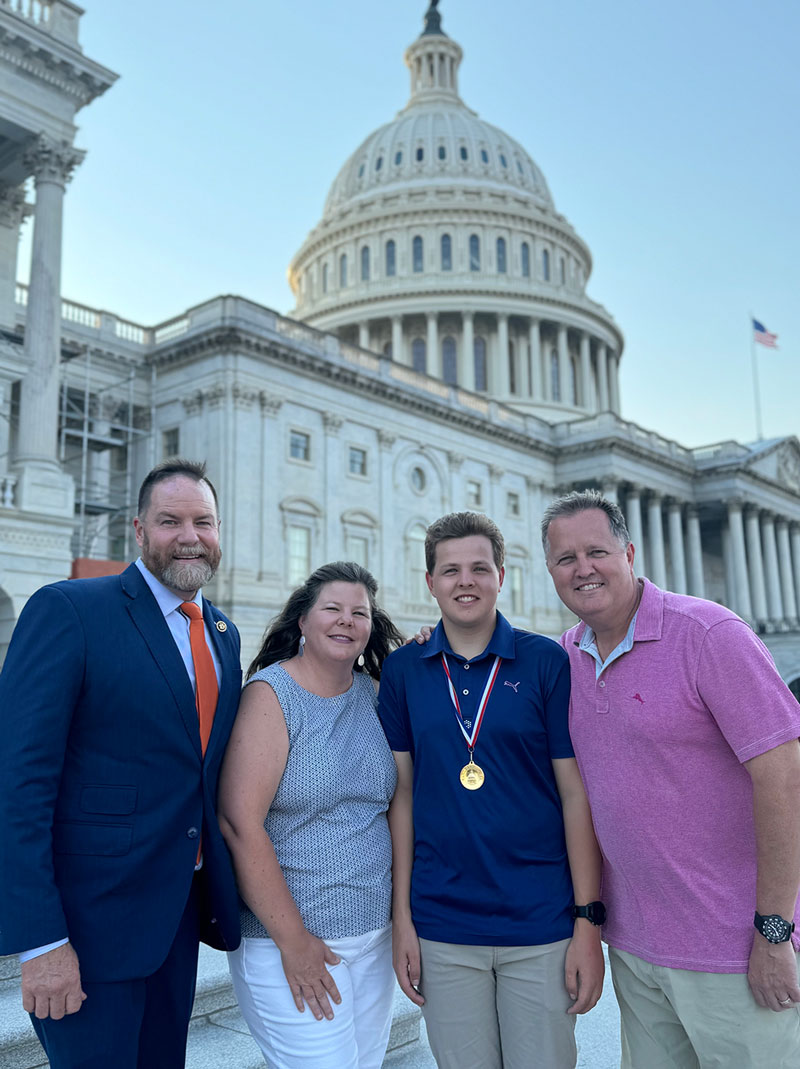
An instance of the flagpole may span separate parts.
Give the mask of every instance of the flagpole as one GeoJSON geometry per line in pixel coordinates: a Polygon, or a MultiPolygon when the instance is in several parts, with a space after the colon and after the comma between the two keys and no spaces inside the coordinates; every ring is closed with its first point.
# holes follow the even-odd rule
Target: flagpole
{"type": "Polygon", "coordinates": [[[759,441],[763,440],[760,395],[757,366],[755,336],[754,329],[754,319],[751,312],[750,320],[751,354],[753,378],[754,396],[757,438],[759,441]]]}

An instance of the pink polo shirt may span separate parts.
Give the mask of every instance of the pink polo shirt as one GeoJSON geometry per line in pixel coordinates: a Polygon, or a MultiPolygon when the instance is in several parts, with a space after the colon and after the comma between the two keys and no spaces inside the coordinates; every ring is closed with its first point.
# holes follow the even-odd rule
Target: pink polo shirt
{"type": "MultiPolygon", "coordinates": [[[[662,591],[646,579],[635,625],[633,648],[616,659],[596,679],[596,663],[591,654],[577,648],[587,625],[579,624],[561,636],[571,664],[570,732],[604,858],[603,897],[609,915],[602,934],[609,944],[660,966],[718,973],[747,972],[756,902],[756,858],[751,779],[742,763],[800,735],[800,706],[779,676],[767,648],[742,619],[715,603],[662,591]]],[[[800,907],[793,918],[800,929],[800,907]]]]}

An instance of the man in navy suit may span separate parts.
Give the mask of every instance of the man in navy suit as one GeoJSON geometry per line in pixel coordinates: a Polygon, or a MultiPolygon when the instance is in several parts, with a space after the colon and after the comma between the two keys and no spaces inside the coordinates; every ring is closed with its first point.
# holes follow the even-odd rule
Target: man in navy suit
{"type": "Polygon", "coordinates": [[[203,465],[171,459],[153,469],[142,484],[134,527],[142,556],[119,576],[61,582],[39,589],[26,604],[11,641],[0,682],[0,954],[20,953],[23,1001],[54,1069],[177,1069],[184,1065],[186,1037],[194,994],[199,940],[231,950],[239,943],[238,904],[231,866],[216,820],[215,805],[219,767],[238,704],[241,681],[239,636],[234,626],[199,593],[217,569],[220,560],[218,502],[203,465]],[[205,754],[198,723],[193,656],[206,659],[199,678],[217,682],[218,698],[205,754]],[[202,628],[195,627],[193,655],[189,634],[190,601],[202,609],[202,628]]]}

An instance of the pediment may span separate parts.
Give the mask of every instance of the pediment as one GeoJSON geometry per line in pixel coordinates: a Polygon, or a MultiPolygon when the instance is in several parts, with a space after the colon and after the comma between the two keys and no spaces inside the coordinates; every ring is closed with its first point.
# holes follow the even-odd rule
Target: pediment
{"type": "Polygon", "coordinates": [[[755,455],[746,462],[747,469],[777,483],[785,486],[796,493],[800,493],[800,443],[796,437],[781,440],[761,450],[755,446],[755,455]]]}

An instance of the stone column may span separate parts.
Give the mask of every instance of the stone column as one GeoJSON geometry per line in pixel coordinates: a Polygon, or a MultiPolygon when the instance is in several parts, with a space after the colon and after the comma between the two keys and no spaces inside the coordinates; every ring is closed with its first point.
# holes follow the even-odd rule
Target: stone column
{"type": "Polygon", "coordinates": [[[728,503],[729,545],[732,577],[734,588],[730,593],[729,600],[733,603],[730,607],[746,621],[751,622],[753,617],[750,595],[741,502],[732,498],[728,503]]]}
{"type": "Polygon", "coordinates": [[[63,202],[65,188],[73,170],[85,156],[66,142],[57,143],[41,134],[24,155],[24,164],[34,175],[36,195],[30,279],[26,317],[24,352],[28,369],[21,383],[19,425],[16,458],[18,467],[29,463],[59,471],[57,456],[58,399],[61,329],[61,297],[60,290],[63,202]]]}
{"type": "Polygon", "coordinates": [[[670,588],[678,594],[687,594],[687,581],[682,522],[682,510],[680,501],[672,500],[668,506],[668,522],[671,575],[671,581],[670,588]]]}
{"type": "Polygon", "coordinates": [[[379,430],[377,434],[379,446],[379,493],[381,522],[379,534],[381,559],[377,563],[375,574],[381,577],[381,585],[384,597],[390,602],[398,599],[402,590],[403,568],[403,554],[397,552],[396,534],[400,517],[395,514],[393,478],[393,449],[397,436],[385,430],[379,430]]]}
{"type": "Polygon", "coordinates": [[[648,504],[648,527],[650,558],[649,578],[659,587],[666,588],[667,583],[665,554],[664,549],[661,495],[654,492],[650,497],[648,504]]]}
{"type": "Polygon", "coordinates": [[[358,325],[358,343],[360,348],[369,350],[370,346],[370,338],[369,325],[367,321],[361,321],[358,325]]]}
{"type": "Polygon", "coordinates": [[[784,620],[784,609],[781,590],[775,530],[774,515],[765,511],[762,515],[762,536],[768,612],[768,626],[773,630],[782,627],[784,620]]]}
{"type": "Polygon", "coordinates": [[[604,497],[611,502],[618,504],[618,485],[616,480],[610,479],[603,479],[601,486],[601,490],[604,497]]]}
{"type": "Polygon", "coordinates": [[[590,345],[590,339],[588,333],[582,332],[580,339],[580,406],[589,412],[592,407],[591,372],[590,345]]]}
{"type": "Polygon", "coordinates": [[[399,364],[407,363],[403,349],[402,315],[393,315],[391,319],[392,360],[399,364]]]}
{"type": "Polygon", "coordinates": [[[510,392],[509,371],[509,355],[508,316],[504,313],[497,313],[497,341],[498,355],[496,363],[495,392],[503,399],[507,398],[510,392]]]}
{"type": "Polygon", "coordinates": [[[615,414],[619,415],[621,411],[619,389],[619,356],[609,350],[608,359],[609,404],[611,409],[615,414]]]}
{"type": "Polygon", "coordinates": [[[542,371],[541,344],[539,320],[531,319],[529,323],[529,347],[531,367],[531,390],[533,398],[539,400],[544,396],[542,381],[542,371]]]}
{"type": "Polygon", "coordinates": [[[571,405],[570,388],[571,379],[570,370],[570,360],[568,346],[567,327],[563,324],[559,324],[557,338],[560,393],[560,403],[571,405]]]}
{"type": "Polygon", "coordinates": [[[551,347],[551,340],[548,338],[543,348],[542,359],[543,387],[543,396],[545,401],[552,402],[553,398],[553,384],[552,379],[550,351],[551,347]]]}
{"type": "Polygon", "coordinates": [[[791,541],[793,564],[793,570],[795,589],[795,600],[799,611],[800,609],[800,524],[794,523],[791,526],[791,541]]]}
{"type": "Polygon", "coordinates": [[[325,411],[321,414],[325,433],[324,462],[324,513],[323,522],[325,534],[324,544],[321,548],[321,556],[327,560],[341,559],[344,551],[342,526],[340,516],[341,506],[340,491],[343,474],[343,465],[342,448],[338,438],[343,422],[343,418],[336,413],[325,411]]]}
{"type": "Polygon", "coordinates": [[[607,355],[607,350],[605,344],[601,341],[597,342],[596,358],[599,400],[598,398],[598,410],[601,412],[609,410],[609,389],[607,355]]]}
{"type": "Polygon", "coordinates": [[[464,459],[464,455],[452,450],[448,450],[446,454],[450,479],[447,488],[449,499],[447,506],[450,510],[455,511],[459,507],[457,503],[463,500],[463,493],[462,489],[463,481],[460,473],[464,459]]]}
{"type": "Polygon", "coordinates": [[[782,595],[786,619],[791,628],[796,628],[798,624],[798,605],[795,595],[790,547],[788,523],[785,519],[779,518],[776,523],[777,544],[782,595]]]}
{"type": "Polygon", "coordinates": [[[688,559],[688,591],[693,596],[703,598],[705,593],[700,521],[696,507],[690,506],[687,510],[687,537],[688,559]]]}
{"type": "Polygon", "coordinates": [[[625,513],[628,530],[635,551],[634,558],[634,566],[635,574],[640,577],[646,574],[644,538],[641,510],[641,490],[637,487],[632,487],[627,491],[625,513]]]}
{"type": "Polygon", "coordinates": [[[259,398],[261,412],[260,425],[260,479],[262,490],[258,495],[263,506],[257,510],[255,520],[258,526],[258,561],[257,580],[270,583],[277,594],[285,580],[283,554],[276,551],[276,547],[283,546],[274,473],[276,451],[281,448],[281,429],[278,422],[278,416],[283,403],[282,398],[267,391],[260,391],[259,398]]]}
{"type": "Polygon", "coordinates": [[[472,312],[463,312],[462,317],[462,364],[460,380],[466,390],[474,391],[475,387],[474,331],[474,317],[472,312]]]}
{"type": "Polygon", "coordinates": [[[751,601],[756,624],[763,628],[766,624],[768,616],[764,570],[762,555],[758,507],[751,506],[746,509],[745,516],[745,529],[750,582],[751,601]]]}
{"type": "Polygon", "coordinates": [[[432,376],[439,378],[442,376],[442,366],[441,355],[439,350],[438,329],[438,320],[437,313],[430,312],[426,314],[427,336],[426,347],[427,345],[427,373],[432,376]]]}

